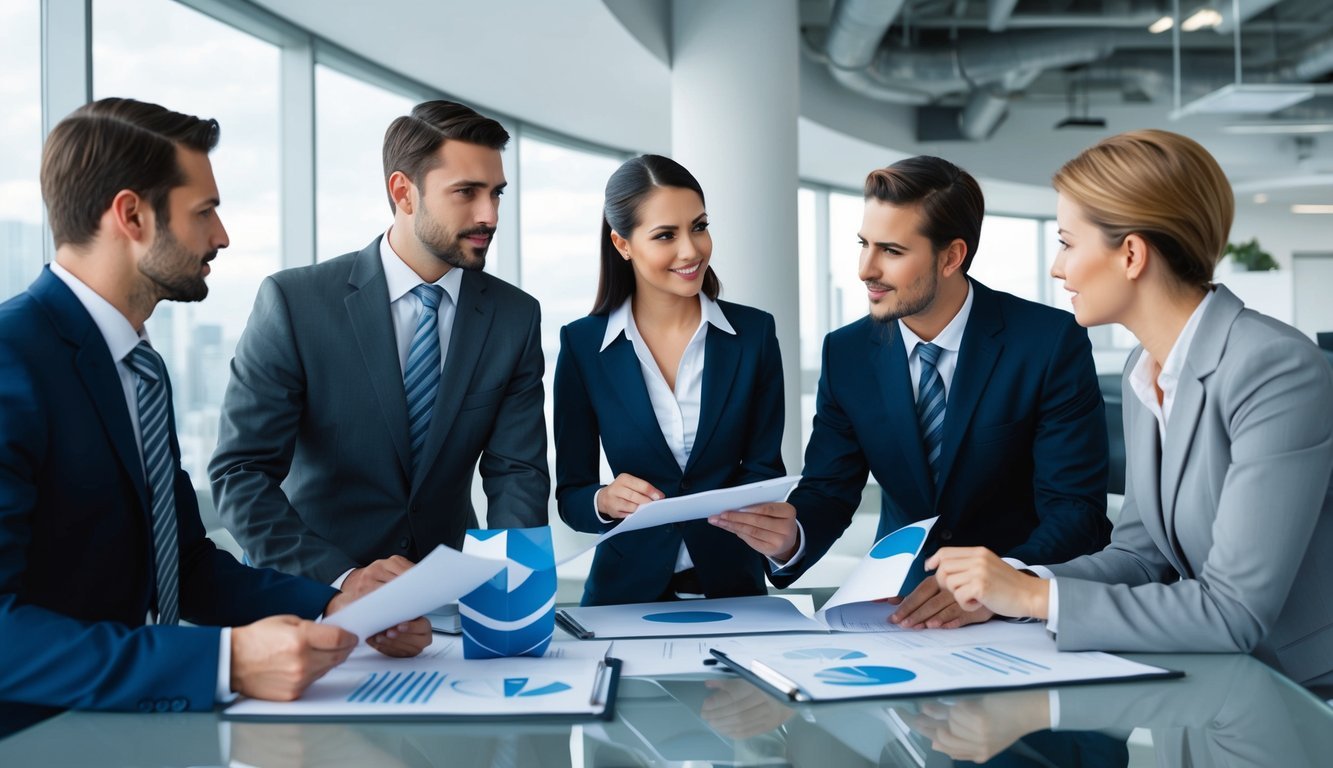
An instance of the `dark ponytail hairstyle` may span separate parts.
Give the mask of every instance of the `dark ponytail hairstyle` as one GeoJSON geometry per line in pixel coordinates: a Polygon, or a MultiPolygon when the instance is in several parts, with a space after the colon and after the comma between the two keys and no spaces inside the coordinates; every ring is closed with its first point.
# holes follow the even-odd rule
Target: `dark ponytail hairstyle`
{"type": "MultiPolygon", "coordinates": [[[[704,194],[698,182],[690,172],[674,160],[660,155],[646,154],[628,160],[613,173],[606,185],[601,240],[601,258],[599,282],[592,315],[606,315],[618,308],[635,292],[634,267],[624,259],[611,240],[612,231],[628,239],[639,223],[639,209],[646,198],[656,188],[669,187],[693,190],[704,202],[704,194]]],[[[702,279],[702,291],[708,298],[716,300],[722,286],[710,265],[702,279]]]]}

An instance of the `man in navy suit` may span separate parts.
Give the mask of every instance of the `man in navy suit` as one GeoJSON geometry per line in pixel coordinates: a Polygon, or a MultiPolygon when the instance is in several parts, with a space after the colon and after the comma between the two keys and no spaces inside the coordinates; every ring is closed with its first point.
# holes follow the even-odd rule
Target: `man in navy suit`
{"type": "MultiPolygon", "coordinates": [[[[218,123],[125,99],[106,99],[81,107],[52,130],[45,147],[40,179],[57,250],[55,260],[24,293],[0,306],[0,700],[58,707],[155,712],[208,709],[235,692],[258,698],[289,700],[351,653],[357,637],[312,618],[338,610],[348,598],[312,580],[243,567],[205,538],[191,481],[180,467],[168,378],[143,326],[159,300],[199,301],[205,297],[209,263],[229,241],[217,213],[219,198],[208,155],[218,138],[218,123]]],[[[372,638],[371,644],[390,655],[414,655],[430,641],[428,624],[422,618],[372,638]]]]}
{"type": "MultiPolygon", "coordinates": [[[[788,586],[824,554],[850,523],[870,472],[881,487],[881,513],[877,539],[908,523],[938,516],[918,564],[941,546],[983,546],[1026,563],[1059,563],[1104,547],[1111,527],[1105,514],[1108,444],[1104,410],[1087,336],[1071,314],[992,290],[966,276],[979,240],[985,206],[979,185],[969,174],[941,158],[920,156],[872,172],[866,180],[859,275],[868,289],[870,316],[830,333],[825,339],[814,423],[801,482],[786,502],[725,513],[713,520],[784,566],[769,574],[774,585],[788,586]]],[[[958,626],[990,618],[988,611],[965,612],[918,567],[908,586],[915,586],[892,618],[903,627],[958,626]]]]}

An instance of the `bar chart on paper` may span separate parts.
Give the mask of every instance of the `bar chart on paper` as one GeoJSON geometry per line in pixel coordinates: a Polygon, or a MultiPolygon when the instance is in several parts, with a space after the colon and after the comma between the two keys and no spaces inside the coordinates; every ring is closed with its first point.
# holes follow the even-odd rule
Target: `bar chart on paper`
{"type": "Polygon", "coordinates": [[[445,679],[445,675],[437,671],[420,670],[403,673],[390,671],[372,672],[345,698],[348,703],[390,704],[428,704],[445,679]]]}

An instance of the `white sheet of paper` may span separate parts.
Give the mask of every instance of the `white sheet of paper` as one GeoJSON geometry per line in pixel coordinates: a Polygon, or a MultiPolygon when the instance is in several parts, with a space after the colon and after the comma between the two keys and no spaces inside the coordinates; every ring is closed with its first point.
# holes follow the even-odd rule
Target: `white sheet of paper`
{"type": "Polygon", "coordinates": [[[401,575],[332,615],[324,618],[322,622],[340,627],[356,635],[362,641],[374,634],[396,624],[421,616],[466,594],[493,577],[506,566],[506,561],[483,559],[440,545],[425,558],[401,575]]]}
{"type": "Polygon", "coordinates": [[[667,638],[622,639],[613,641],[610,654],[623,662],[622,677],[642,677],[684,674],[724,673],[725,669],[715,664],[706,664],[705,661],[715,661],[710,652],[710,647],[716,643],[716,638],[679,637],[667,638]]]}
{"type": "Polygon", "coordinates": [[[364,657],[336,668],[310,686],[297,702],[273,702],[245,699],[227,709],[228,716],[289,718],[298,717],[409,717],[489,715],[594,715],[602,710],[610,675],[599,672],[600,658],[511,658],[487,660],[466,660],[442,655],[406,660],[364,657]],[[601,686],[594,698],[594,685],[601,686]]]}
{"type": "MultiPolygon", "coordinates": [[[[946,644],[903,649],[891,639],[918,633],[839,635],[822,638],[764,638],[757,643],[730,641],[719,644],[732,659],[751,667],[758,661],[799,686],[815,700],[831,700],[875,696],[904,696],[956,691],[1051,685],[1074,681],[1107,680],[1151,673],[1159,669],[1100,652],[1059,652],[1049,638],[1042,642],[1032,638],[1017,643],[987,642],[984,631],[971,633],[972,642],[960,642],[952,637],[946,644]]],[[[1025,625],[1040,631],[1040,625],[1025,625]]],[[[951,630],[924,630],[937,633],[951,630]]]]}
{"type": "MultiPolygon", "coordinates": [[[[593,546],[619,534],[667,524],[703,519],[717,513],[763,503],[783,501],[800,480],[800,476],[787,476],[748,484],[648,502],[607,532],[598,537],[593,546]]],[[[570,561],[582,554],[580,551],[559,561],[557,565],[570,561]]]]}
{"type": "Polygon", "coordinates": [[[835,631],[858,632],[890,631],[898,629],[887,621],[898,606],[874,601],[898,595],[937,517],[904,526],[880,539],[860,562],[839,589],[830,598],[815,616],[835,631]]]}
{"type": "Polygon", "coordinates": [[[667,602],[566,608],[561,611],[599,639],[612,639],[658,637],[687,637],[782,632],[827,632],[826,627],[804,615],[789,601],[775,596],[751,596],[747,597],[690,600],[667,602]]]}

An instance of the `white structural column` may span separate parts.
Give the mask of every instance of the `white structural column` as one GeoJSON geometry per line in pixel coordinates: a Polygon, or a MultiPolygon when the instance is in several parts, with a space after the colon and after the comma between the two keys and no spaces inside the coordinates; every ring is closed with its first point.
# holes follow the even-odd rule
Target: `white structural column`
{"type": "Polygon", "coordinates": [[[801,452],[797,226],[799,77],[799,29],[797,0],[675,0],[672,9],[672,146],[674,158],[698,177],[706,196],[714,245],[712,264],[722,282],[724,298],[773,313],[782,350],[786,398],[783,455],[789,473],[801,471],[801,452]]]}

